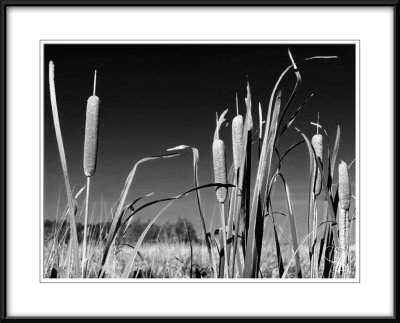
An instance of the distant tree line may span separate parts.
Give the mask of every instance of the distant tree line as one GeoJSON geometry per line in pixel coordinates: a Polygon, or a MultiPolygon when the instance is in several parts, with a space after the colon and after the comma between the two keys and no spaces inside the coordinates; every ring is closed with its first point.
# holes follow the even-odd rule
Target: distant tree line
{"type": "MultiPolygon", "coordinates": [[[[167,243],[181,242],[188,243],[190,238],[192,243],[198,243],[200,242],[193,224],[189,220],[179,217],[177,221],[172,223],[173,222],[168,221],[163,224],[153,224],[145,237],[144,242],[169,242],[167,243]]],[[[137,218],[130,223],[128,227],[122,228],[116,238],[116,243],[125,243],[134,244],[139,238],[149,223],[149,221],[145,221],[139,218],[137,218]]],[[[69,242],[70,235],[69,230],[69,224],[65,221],[61,226],[54,220],[44,220],[44,236],[45,240],[52,239],[57,233],[57,240],[62,241],[69,242]]],[[[111,222],[101,222],[88,225],[88,236],[91,241],[101,241],[106,239],[111,226],[111,222]]],[[[77,225],[78,240],[82,243],[83,237],[83,224],[79,223],[77,225]]]]}

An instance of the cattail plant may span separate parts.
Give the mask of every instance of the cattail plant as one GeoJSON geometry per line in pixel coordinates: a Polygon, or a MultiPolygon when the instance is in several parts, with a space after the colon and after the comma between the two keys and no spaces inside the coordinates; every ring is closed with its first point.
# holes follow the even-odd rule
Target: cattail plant
{"type": "Polygon", "coordinates": [[[97,70],[96,72],[95,70],[94,79],[93,95],[89,97],[87,103],[85,134],[83,167],[85,176],[87,177],[86,194],[85,214],[84,225],[83,250],[82,257],[82,277],[84,277],[86,257],[87,235],[87,222],[89,201],[90,183],[90,178],[94,175],[96,168],[98,142],[99,128],[99,98],[95,95],[97,70]]]}
{"type": "MultiPolygon", "coordinates": [[[[217,118],[217,123],[212,146],[214,172],[215,182],[221,184],[227,184],[226,154],[225,149],[225,145],[223,141],[219,137],[219,130],[221,126],[225,120],[224,116],[228,110],[225,110],[221,115],[219,119],[217,118]]],[[[227,248],[226,229],[225,218],[224,203],[227,197],[227,187],[219,187],[216,191],[216,196],[220,206],[221,220],[223,241],[225,266],[224,267],[224,277],[227,278],[228,265],[227,262],[227,248]]]]}
{"type": "MultiPolygon", "coordinates": [[[[315,201],[321,191],[322,186],[321,173],[315,160],[313,164],[312,183],[312,202],[313,206],[312,223],[312,242],[311,263],[311,278],[318,278],[318,255],[316,246],[317,232],[316,234],[318,218],[316,205],[315,201]]],[[[319,133],[319,129],[321,126],[319,123],[319,112],[318,114],[317,123],[310,123],[317,127],[317,133],[312,137],[311,144],[315,152],[315,154],[322,166],[323,156],[323,136],[319,133]]]]}
{"type": "Polygon", "coordinates": [[[349,235],[348,230],[348,216],[350,205],[350,187],[348,169],[347,163],[341,161],[338,167],[339,184],[338,188],[339,202],[339,213],[338,217],[339,235],[339,243],[337,255],[337,266],[343,270],[344,277],[348,272],[348,253],[349,243],[348,239],[349,235]]]}
{"type": "MultiPolygon", "coordinates": [[[[234,118],[232,122],[232,141],[233,163],[233,183],[235,186],[231,191],[229,200],[228,223],[228,240],[233,241],[233,229],[234,215],[236,212],[236,198],[238,190],[237,186],[238,182],[239,171],[241,166],[243,151],[242,153],[243,145],[243,117],[239,113],[238,96],[236,92],[236,112],[237,114],[234,118]]],[[[232,244],[229,244],[226,254],[227,254],[229,267],[228,276],[232,277],[234,276],[233,269],[233,262],[236,260],[233,258],[231,259],[231,248],[232,244]]],[[[237,226],[235,226],[236,233],[237,235],[237,226]]]]}

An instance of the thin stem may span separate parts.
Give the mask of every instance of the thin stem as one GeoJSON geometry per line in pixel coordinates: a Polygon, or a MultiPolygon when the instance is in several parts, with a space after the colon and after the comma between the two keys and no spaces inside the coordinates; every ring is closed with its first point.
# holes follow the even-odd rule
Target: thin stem
{"type": "Polygon", "coordinates": [[[311,223],[312,228],[311,235],[311,245],[310,243],[311,248],[310,253],[311,257],[310,262],[310,276],[311,278],[315,278],[315,250],[316,244],[315,246],[316,232],[315,230],[316,224],[315,216],[316,212],[316,197],[314,193],[312,195],[312,204],[311,223]]]}
{"type": "MultiPolygon", "coordinates": [[[[232,245],[233,247],[233,227],[234,219],[236,212],[236,206],[237,186],[237,182],[238,170],[240,169],[234,169],[233,172],[234,172],[233,179],[233,185],[235,185],[236,186],[232,188],[231,192],[229,209],[228,214],[229,214],[228,219],[228,236],[227,236],[231,241],[227,250],[228,260],[229,267],[228,276],[233,277],[234,277],[233,270],[235,259],[236,258],[231,255],[232,249],[233,251],[232,245]]],[[[235,236],[237,233],[237,231],[235,227],[235,236]]]]}
{"type": "Polygon", "coordinates": [[[238,99],[237,91],[236,93],[236,107],[237,115],[239,115],[238,99]]]}
{"type": "Polygon", "coordinates": [[[96,86],[97,74],[97,70],[95,70],[94,77],[94,81],[93,92],[93,96],[95,96],[96,86]]]}
{"type": "Polygon", "coordinates": [[[226,227],[225,220],[224,203],[220,203],[221,211],[221,221],[223,238],[224,256],[224,278],[228,278],[228,272],[227,253],[227,246],[226,227]]]}
{"type": "Polygon", "coordinates": [[[87,223],[89,204],[90,182],[90,177],[87,177],[86,196],[85,211],[84,230],[83,244],[82,261],[82,278],[84,278],[85,267],[86,257],[87,237],[87,223]]]}
{"type": "Polygon", "coordinates": [[[318,278],[318,260],[317,247],[316,249],[317,243],[316,245],[317,239],[317,233],[316,231],[318,218],[317,211],[316,202],[314,202],[314,207],[313,226],[313,233],[314,231],[313,238],[313,246],[314,244],[313,253],[313,261],[314,271],[313,269],[314,277],[312,278],[318,278]]]}
{"type": "Polygon", "coordinates": [[[320,126],[322,128],[320,124],[319,123],[319,113],[318,111],[317,121],[316,123],[312,122],[309,123],[315,126],[316,126],[317,130],[317,134],[319,134],[319,130],[320,126]]]}
{"type": "MultiPolygon", "coordinates": [[[[234,208],[234,215],[236,216],[235,223],[235,232],[233,244],[233,256],[232,254],[233,259],[232,272],[232,276],[234,273],[235,267],[235,263],[234,259],[237,252],[238,237],[239,231],[240,211],[240,204],[239,206],[236,198],[237,194],[237,186],[238,188],[237,184],[235,188],[236,193],[235,200],[234,198],[235,203],[234,208]]],[[[240,265],[240,263],[239,262],[238,265],[238,269],[240,265]]]]}

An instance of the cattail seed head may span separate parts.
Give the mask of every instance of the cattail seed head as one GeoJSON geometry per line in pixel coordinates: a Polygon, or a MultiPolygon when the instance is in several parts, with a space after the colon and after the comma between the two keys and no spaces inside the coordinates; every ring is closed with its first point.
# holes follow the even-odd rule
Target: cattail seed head
{"type": "MultiPolygon", "coordinates": [[[[323,136],[320,134],[315,134],[312,138],[312,145],[315,151],[316,155],[320,160],[320,161],[322,165],[323,155],[323,136]]],[[[320,194],[322,186],[321,183],[321,174],[318,167],[316,163],[314,163],[313,176],[315,177],[313,183],[314,181],[314,193],[317,197],[320,194]]]]}
{"type": "Polygon", "coordinates": [[[86,121],[85,131],[84,152],[84,160],[83,164],[84,172],[85,176],[90,177],[95,173],[96,167],[97,152],[98,142],[99,120],[99,105],[100,99],[96,96],[90,96],[87,102],[86,121]]]}
{"type": "Polygon", "coordinates": [[[239,168],[241,163],[242,146],[243,128],[243,117],[240,115],[238,115],[233,119],[232,124],[232,135],[233,155],[233,159],[235,170],[239,168]]]}
{"type": "Polygon", "coordinates": [[[348,211],[350,207],[350,195],[351,195],[349,178],[348,169],[347,163],[346,163],[342,161],[339,165],[338,167],[339,185],[338,189],[339,191],[339,200],[340,206],[343,210],[348,211]]]}
{"type": "MultiPolygon", "coordinates": [[[[225,145],[223,141],[219,139],[214,139],[212,147],[213,154],[214,174],[216,183],[226,184],[227,182],[226,164],[225,157],[225,145]]],[[[217,199],[220,203],[224,202],[227,196],[227,187],[219,187],[216,192],[217,199]]]]}

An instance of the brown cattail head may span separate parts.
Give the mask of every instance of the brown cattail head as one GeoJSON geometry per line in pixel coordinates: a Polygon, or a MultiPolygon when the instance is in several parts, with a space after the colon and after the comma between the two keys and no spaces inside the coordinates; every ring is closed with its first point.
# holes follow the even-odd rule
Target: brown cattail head
{"type": "Polygon", "coordinates": [[[348,169],[347,163],[346,163],[342,161],[339,165],[338,167],[339,185],[338,189],[339,191],[339,200],[340,206],[343,210],[348,211],[350,207],[350,195],[351,195],[349,178],[348,169]]]}
{"type": "Polygon", "coordinates": [[[90,96],[87,102],[86,121],[85,133],[84,150],[84,160],[83,164],[84,172],[85,176],[90,177],[94,174],[96,169],[96,165],[99,129],[99,105],[100,99],[96,96],[90,96]]]}
{"type": "Polygon", "coordinates": [[[243,127],[243,117],[240,115],[238,115],[233,119],[232,124],[232,137],[233,153],[233,157],[234,167],[236,171],[240,166],[241,162],[242,147],[243,127]]]}
{"type": "MultiPolygon", "coordinates": [[[[315,134],[312,138],[312,145],[315,151],[316,155],[319,159],[322,166],[323,154],[323,136],[320,134],[315,134]]],[[[322,185],[321,184],[321,174],[318,167],[316,163],[314,163],[313,175],[314,177],[314,193],[317,197],[320,194],[322,185]]]]}
{"type": "MultiPolygon", "coordinates": [[[[226,164],[225,157],[225,146],[224,142],[220,139],[214,139],[212,147],[213,154],[214,174],[216,183],[226,184],[227,182],[226,164]]],[[[227,196],[227,187],[219,187],[216,192],[217,199],[220,203],[224,202],[227,196]]]]}

